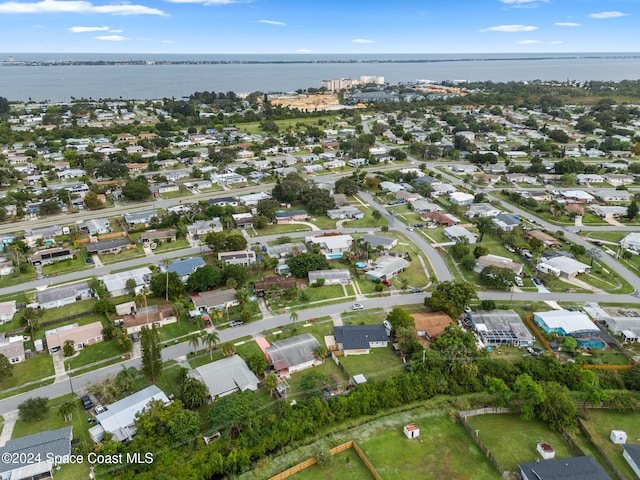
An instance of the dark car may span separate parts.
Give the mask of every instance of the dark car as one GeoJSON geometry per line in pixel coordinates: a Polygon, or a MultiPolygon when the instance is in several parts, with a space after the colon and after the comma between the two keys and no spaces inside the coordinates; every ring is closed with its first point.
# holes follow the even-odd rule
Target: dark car
{"type": "Polygon", "coordinates": [[[83,395],[80,399],[85,410],[88,410],[94,406],[94,405],[89,396],[87,395],[83,395]]]}
{"type": "Polygon", "coordinates": [[[412,288],[411,291],[411,293],[423,293],[424,291],[424,289],[422,288],[412,288]]]}
{"type": "Polygon", "coordinates": [[[240,326],[244,324],[244,322],[240,320],[236,320],[229,323],[229,327],[233,327],[240,326]]]}
{"type": "Polygon", "coordinates": [[[534,284],[538,285],[542,285],[542,282],[537,278],[533,278],[533,280],[534,284]]]}

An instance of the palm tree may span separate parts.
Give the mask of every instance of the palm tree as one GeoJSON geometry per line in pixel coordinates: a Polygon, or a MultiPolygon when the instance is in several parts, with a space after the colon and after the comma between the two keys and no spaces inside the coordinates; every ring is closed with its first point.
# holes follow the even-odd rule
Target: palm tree
{"type": "Polygon", "coordinates": [[[137,375],[137,371],[134,367],[127,368],[123,366],[122,370],[117,374],[115,378],[115,382],[117,389],[121,392],[125,392],[131,390],[135,385],[137,375]]]}
{"type": "Polygon", "coordinates": [[[199,345],[201,341],[201,337],[199,333],[194,333],[190,336],[188,341],[189,345],[193,347],[194,352],[197,351],[199,345]]]}
{"type": "Polygon", "coordinates": [[[299,315],[297,311],[296,310],[292,310],[290,314],[290,319],[294,325],[295,326],[299,317],[299,315]]]}
{"type": "Polygon", "coordinates": [[[207,333],[203,336],[202,340],[210,354],[210,358],[212,361],[212,353],[216,346],[219,341],[219,336],[216,331],[212,331],[207,333]]]}
{"type": "Polygon", "coordinates": [[[235,298],[238,302],[239,306],[243,306],[247,303],[249,296],[247,292],[243,289],[241,290],[237,290],[235,293],[235,298]]]}
{"type": "Polygon", "coordinates": [[[58,414],[63,418],[66,423],[72,422],[73,413],[76,407],[75,402],[73,401],[68,401],[60,405],[58,409],[58,414]]]}
{"type": "Polygon", "coordinates": [[[279,380],[276,374],[272,372],[266,375],[263,381],[263,384],[265,388],[269,389],[270,393],[270,396],[273,397],[273,393],[278,386],[279,382],[279,380]]]}
{"type": "Polygon", "coordinates": [[[185,315],[186,311],[186,307],[184,303],[180,301],[177,301],[173,303],[172,311],[174,315],[177,319],[179,321],[185,315]]]}

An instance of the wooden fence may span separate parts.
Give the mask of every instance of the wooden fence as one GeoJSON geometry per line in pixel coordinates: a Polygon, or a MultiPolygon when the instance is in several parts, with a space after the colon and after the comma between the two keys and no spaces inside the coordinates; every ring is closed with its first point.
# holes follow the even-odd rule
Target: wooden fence
{"type": "Polygon", "coordinates": [[[593,369],[616,370],[629,370],[633,368],[633,365],[614,365],[592,364],[580,364],[580,367],[584,369],[593,369]]]}
{"type": "MultiPolygon", "coordinates": [[[[127,232],[115,232],[103,234],[96,237],[98,241],[127,236],[127,232]]],[[[75,243],[78,244],[91,243],[93,238],[86,237],[75,240],[75,243]]]]}
{"type": "MultiPolygon", "coordinates": [[[[467,422],[465,416],[461,416],[463,412],[459,412],[459,417],[460,421],[465,429],[474,440],[479,447],[491,463],[501,475],[504,478],[509,478],[510,474],[508,471],[503,469],[498,463],[489,450],[476,433],[470,426],[467,422]]],[[[481,410],[486,410],[484,409],[478,409],[481,410]]],[[[475,414],[479,415],[480,413],[475,414]]]]}
{"type": "MultiPolygon", "coordinates": [[[[333,456],[352,448],[354,449],[356,453],[376,480],[382,480],[382,479],[368,459],[356,443],[355,441],[351,440],[329,450],[329,453],[333,456]]],[[[270,478],[270,480],[283,480],[312,466],[317,463],[317,459],[314,457],[300,463],[270,478]]]]}
{"type": "Polygon", "coordinates": [[[548,342],[541,334],[538,329],[533,322],[533,315],[525,315],[525,321],[530,329],[542,344],[549,352],[553,353],[553,350],[548,342]]]}
{"type": "Polygon", "coordinates": [[[619,480],[625,480],[625,478],[611,461],[603,450],[599,446],[594,440],[591,434],[584,423],[582,419],[578,419],[578,425],[583,434],[585,435],[592,445],[600,455],[614,475],[615,478],[619,480]]]}

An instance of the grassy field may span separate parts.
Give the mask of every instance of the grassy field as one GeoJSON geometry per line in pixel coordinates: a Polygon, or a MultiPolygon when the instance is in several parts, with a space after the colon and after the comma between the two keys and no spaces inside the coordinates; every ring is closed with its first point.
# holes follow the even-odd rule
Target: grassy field
{"type": "Polygon", "coordinates": [[[575,456],[576,454],[567,442],[556,432],[540,421],[530,421],[522,420],[518,415],[508,414],[488,414],[468,418],[468,422],[471,428],[478,431],[479,438],[487,447],[502,468],[509,471],[518,471],[518,464],[534,461],[539,458],[536,449],[536,445],[541,442],[547,442],[556,450],[556,458],[566,458],[575,456]]]}
{"type": "Polygon", "coordinates": [[[591,238],[601,240],[613,242],[618,242],[628,235],[628,232],[616,231],[583,231],[587,238],[591,238]]]}
{"type": "Polygon", "coordinates": [[[35,270],[32,266],[29,266],[27,273],[21,274],[14,274],[2,276],[0,278],[0,288],[4,288],[7,287],[21,284],[35,280],[36,277],[35,270]]]}
{"type": "MultiPolygon", "coordinates": [[[[312,230],[309,226],[300,224],[268,224],[264,228],[257,230],[257,236],[283,235],[290,233],[299,232],[308,232],[312,230]]],[[[255,236],[252,230],[247,230],[251,236],[255,236]]]]}
{"type": "Polygon", "coordinates": [[[73,259],[68,259],[56,262],[50,265],[46,265],[42,267],[42,272],[45,277],[60,275],[72,272],[88,269],[88,266],[85,262],[83,255],[77,252],[73,259]]]}
{"type": "Polygon", "coordinates": [[[333,456],[332,460],[328,465],[320,466],[316,464],[290,477],[297,480],[330,480],[342,478],[352,480],[370,480],[374,478],[356,453],[352,448],[339,454],[333,456]]]}
{"type": "Polygon", "coordinates": [[[612,429],[626,431],[628,438],[628,443],[633,444],[637,443],[640,438],[640,416],[637,412],[629,413],[623,413],[606,410],[597,410],[593,409],[585,412],[585,423],[587,430],[592,436],[593,441],[599,446],[624,477],[629,479],[636,478],[634,473],[622,456],[623,452],[622,446],[613,444],[610,439],[610,433],[612,429]]]}
{"type": "Polygon", "coordinates": [[[363,374],[369,381],[376,380],[383,380],[398,375],[404,371],[404,365],[399,356],[394,353],[390,347],[386,348],[372,348],[369,354],[359,355],[352,355],[345,357],[339,357],[340,362],[352,377],[358,374],[363,374]]]}
{"type": "MultiPolygon", "coordinates": [[[[343,383],[341,384],[346,385],[347,381],[340,369],[331,359],[326,359],[323,364],[313,367],[313,372],[322,374],[326,378],[327,384],[333,386],[335,385],[330,376],[334,375],[343,383]]],[[[306,374],[310,373],[311,370],[305,370],[305,371],[294,373],[287,381],[290,387],[289,391],[287,393],[288,398],[294,398],[298,399],[307,397],[307,394],[303,390],[301,384],[306,374]]]]}
{"type": "Polygon", "coordinates": [[[48,353],[40,353],[20,363],[14,364],[13,375],[5,378],[0,383],[0,388],[5,389],[12,388],[53,375],[55,373],[52,359],[48,353]]]}
{"type": "Polygon", "coordinates": [[[102,255],[100,259],[103,264],[106,265],[133,259],[143,257],[144,255],[140,246],[136,245],[135,247],[119,253],[116,255],[111,254],[109,255],[102,255]]]}
{"type": "Polygon", "coordinates": [[[113,341],[107,341],[87,347],[82,350],[75,356],[65,361],[65,366],[68,368],[74,369],[96,362],[102,361],[109,358],[124,355],[118,348],[115,340],[113,341]]]}

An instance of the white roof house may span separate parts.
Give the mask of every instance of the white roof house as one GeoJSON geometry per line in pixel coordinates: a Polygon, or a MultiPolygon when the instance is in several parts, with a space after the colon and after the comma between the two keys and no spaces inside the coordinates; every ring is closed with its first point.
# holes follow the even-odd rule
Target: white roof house
{"type": "Polygon", "coordinates": [[[534,322],[547,332],[558,332],[564,335],[569,335],[573,333],[589,331],[599,332],[598,328],[590,319],[587,315],[581,312],[564,310],[553,310],[544,312],[534,312],[534,322]]]}
{"type": "Polygon", "coordinates": [[[474,195],[469,194],[464,192],[454,192],[450,194],[449,199],[450,202],[455,205],[471,205],[474,199],[474,195]]]}
{"type": "Polygon", "coordinates": [[[201,366],[189,372],[189,375],[201,381],[208,387],[211,398],[221,397],[239,391],[251,390],[256,391],[260,382],[256,376],[249,368],[243,359],[239,355],[235,355],[210,363],[201,366]]]}
{"type": "Polygon", "coordinates": [[[126,284],[129,279],[133,279],[136,285],[135,292],[139,293],[145,285],[147,285],[151,278],[152,272],[148,267],[143,267],[135,269],[110,274],[97,278],[103,282],[107,290],[114,296],[120,296],[128,293],[126,286],[126,284]]]}
{"type": "Polygon", "coordinates": [[[454,241],[459,242],[463,240],[463,239],[467,239],[469,244],[475,244],[477,241],[477,235],[471,232],[465,228],[455,225],[448,227],[444,228],[444,233],[446,237],[454,241]]]}
{"type": "Polygon", "coordinates": [[[541,262],[538,266],[544,265],[551,268],[549,270],[559,272],[559,276],[570,278],[574,277],[579,274],[583,274],[589,272],[591,268],[590,266],[570,257],[559,256],[557,257],[551,258],[541,262]]]}
{"type": "Polygon", "coordinates": [[[350,235],[336,235],[334,236],[309,236],[305,237],[305,242],[319,245],[322,252],[327,258],[341,258],[343,252],[348,251],[351,247],[354,240],[350,235]]]}
{"type": "Polygon", "coordinates": [[[405,270],[411,263],[402,258],[388,255],[381,256],[373,262],[375,268],[366,272],[366,278],[376,281],[383,280],[388,280],[394,277],[399,273],[405,270]]]}
{"type": "Polygon", "coordinates": [[[620,241],[620,246],[623,248],[632,250],[640,252],[640,233],[636,232],[631,232],[620,241]]]}
{"type": "Polygon", "coordinates": [[[169,400],[165,393],[156,386],[152,385],[136,393],[122,399],[108,406],[105,412],[96,415],[96,419],[100,423],[89,430],[90,435],[94,442],[98,442],[102,440],[105,432],[111,433],[113,440],[118,441],[130,440],[135,434],[136,429],[134,423],[136,414],[144,410],[151,401],[159,400],[168,405],[169,400]]]}

